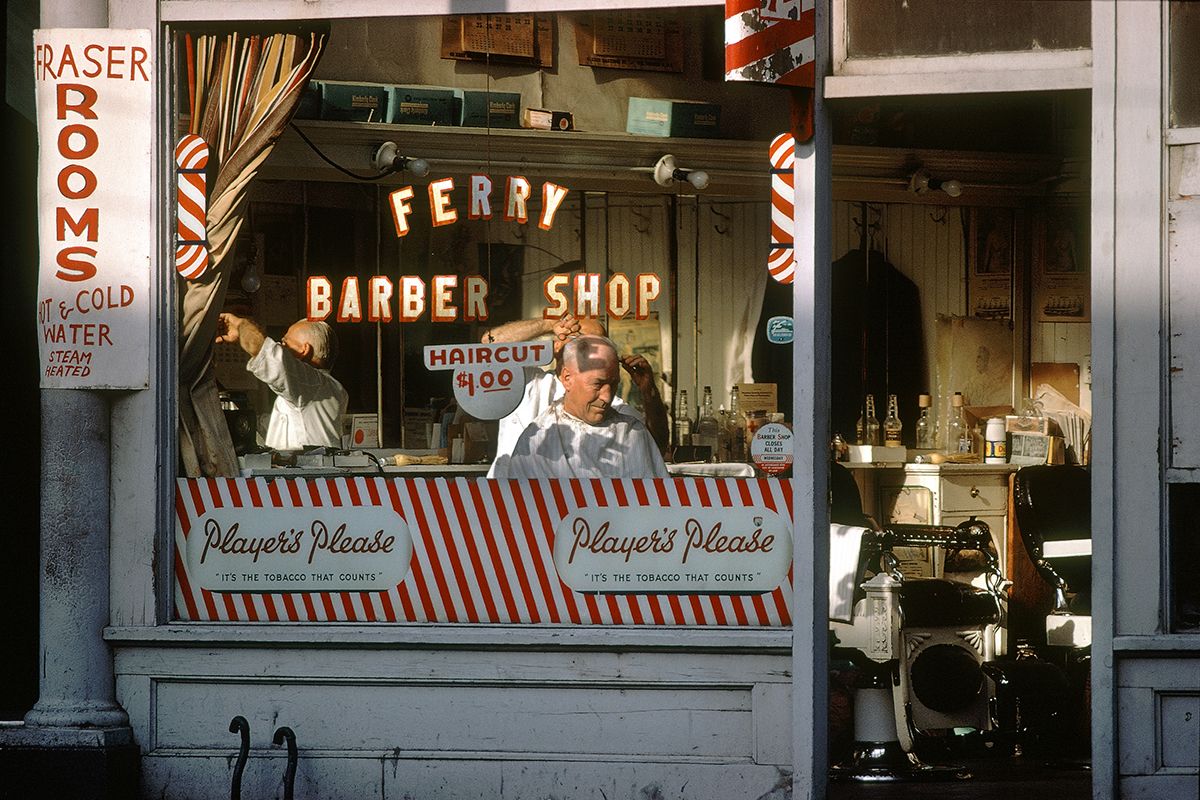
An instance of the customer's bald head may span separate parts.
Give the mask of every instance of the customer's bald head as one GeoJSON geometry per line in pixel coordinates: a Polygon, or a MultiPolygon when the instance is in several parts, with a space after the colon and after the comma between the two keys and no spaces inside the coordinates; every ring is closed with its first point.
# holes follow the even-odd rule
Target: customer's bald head
{"type": "Polygon", "coordinates": [[[581,336],[567,342],[563,349],[560,376],[564,389],[563,406],[568,413],[589,424],[598,425],[607,415],[615,394],[619,376],[619,362],[616,346],[607,338],[595,336],[581,336]]]}
{"type": "Polygon", "coordinates": [[[618,359],[617,349],[615,344],[606,337],[595,335],[584,335],[568,341],[562,350],[563,366],[572,368],[577,372],[587,372],[598,369],[604,369],[611,363],[615,365],[618,359]]]}

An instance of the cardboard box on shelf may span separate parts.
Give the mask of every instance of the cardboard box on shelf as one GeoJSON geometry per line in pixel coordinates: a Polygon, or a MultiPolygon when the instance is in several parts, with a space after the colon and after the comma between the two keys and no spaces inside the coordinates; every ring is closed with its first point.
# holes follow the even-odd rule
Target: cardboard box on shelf
{"type": "Polygon", "coordinates": [[[489,92],[473,90],[465,90],[463,94],[462,113],[460,124],[465,127],[521,128],[521,94],[513,92],[489,92]]]}
{"type": "Polygon", "coordinates": [[[1046,464],[1065,464],[1065,447],[1063,438],[1034,432],[1010,432],[1008,436],[1008,463],[1024,466],[1046,464]]]}
{"type": "Polygon", "coordinates": [[[720,134],[720,121],[721,109],[719,105],[696,101],[634,97],[629,97],[626,131],[633,134],[664,137],[707,138],[718,138],[720,134]]]}
{"type": "Polygon", "coordinates": [[[521,128],[566,131],[574,130],[573,116],[570,112],[549,110],[545,109],[525,108],[521,114],[521,128]]]}
{"type": "Polygon", "coordinates": [[[395,85],[390,88],[390,101],[388,121],[393,124],[404,124],[458,126],[462,119],[464,95],[463,90],[451,88],[428,86],[411,86],[395,85]]]}
{"type": "Polygon", "coordinates": [[[388,122],[389,106],[389,86],[384,84],[321,80],[311,82],[317,85],[320,98],[320,119],[327,120],[365,122],[388,122]]]}

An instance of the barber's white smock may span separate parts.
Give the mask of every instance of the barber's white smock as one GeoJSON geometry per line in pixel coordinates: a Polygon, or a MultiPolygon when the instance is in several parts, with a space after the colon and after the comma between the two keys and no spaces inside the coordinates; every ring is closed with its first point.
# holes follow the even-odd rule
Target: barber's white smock
{"type": "Polygon", "coordinates": [[[348,393],[327,370],[319,369],[294,357],[273,339],[266,338],[258,354],[248,361],[246,368],[276,394],[265,440],[266,446],[278,450],[295,450],[310,446],[341,447],[341,419],[348,405],[348,393]]]}
{"type": "Polygon", "coordinates": [[[668,477],[667,469],[652,435],[641,421],[633,417],[610,410],[603,422],[592,426],[564,411],[561,401],[555,401],[521,434],[511,454],[497,457],[488,477],[503,478],[636,478],[668,477]]]}
{"type": "MultiPolygon", "coordinates": [[[[561,399],[566,391],[556,374],[536,368],[525,368],[526,385],[520,404],[509,414],[499,420],[497,434],[497,444],[496,459],[512,453],[517,441],[526,428],[544,412],[553,403],[561,399]]],[[[638,409],[614,396],[611,406],[613,411],[644,421],[638,409]]]]}

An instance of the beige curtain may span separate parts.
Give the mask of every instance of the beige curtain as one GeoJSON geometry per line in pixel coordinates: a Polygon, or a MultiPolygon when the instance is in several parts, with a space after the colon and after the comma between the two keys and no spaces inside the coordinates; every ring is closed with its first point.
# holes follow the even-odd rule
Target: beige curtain
{"type": "Polygon", "coordinates": [[[327,38],[327,30],[297,33],[186,35],[181,53],[187,77],[189,131],[204,138],[210,147],[207,224],[210,264],[208,272],[198,280],[187,282],[181,293],[179,373],[180,453],[185,476],[228,476],[237,474],[237,460],[220,405],[212,364],[212,348],[218,317],[224,302],[230,268],[227,261],[243,221],[248,187],[294,113],[303,89],[321,57],[327,38]]]}

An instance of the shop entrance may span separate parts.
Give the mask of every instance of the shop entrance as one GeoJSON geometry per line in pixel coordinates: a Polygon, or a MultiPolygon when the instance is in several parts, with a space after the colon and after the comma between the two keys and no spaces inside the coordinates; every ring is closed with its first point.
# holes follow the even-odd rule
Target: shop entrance
{"type": "Polygon", "coordinates": [[[1079,93],[904,98],[833,101],[834,139],[831,450],[840,461],[831,480],[834,521],[851,522],[861,512],[893,538],[882,546],[899,588],[902,619],[895,633],[900,652],[887,669],[863,657],[860,618],[834,632],[849,648],[835,648],[831,683],[831,750],[837,767],[831,797],[891,797],[887,790],[855,784],[855,779],[895,774],[930,780],[937,770],[915,771],[863,746],[868,701],[900,730],[900,748],[930,767],[951,765],[972,776],[974,797],[1014,789],[1004,781],[1030,781],[1034,791],[1090,797],[1090,609],[1090,324],[1088,154],[1089,95],[1079,93]],[[987,526],[982,545],[959,535],[976,520],[987,526]],[[944,605],[949,596],[983,604],[978,613],[944,605]],[[916,599],[927,591],[943,599],[930,605],[916,599]],[[857,166],[870,154],[875,170],[857,166]]]}

